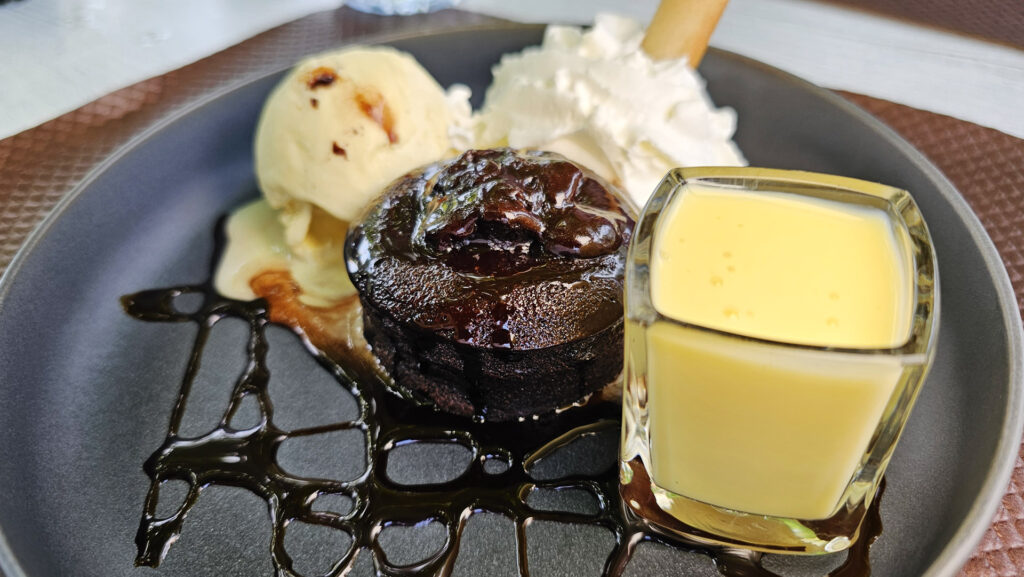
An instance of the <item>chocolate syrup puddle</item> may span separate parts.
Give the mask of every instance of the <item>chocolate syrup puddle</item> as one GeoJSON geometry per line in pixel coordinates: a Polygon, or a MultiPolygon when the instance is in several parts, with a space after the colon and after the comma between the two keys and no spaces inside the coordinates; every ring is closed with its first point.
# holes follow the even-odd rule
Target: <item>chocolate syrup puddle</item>
{"type": "MultiPolygon", "coordinates": [[[[762,566],[760,553],[688,544],[663,534],[621,506],[616,466],[595,475],[574,475],[539,481],[530,475],[531,467],[576,440],[619,428],[620,404],[594,399],[584,405],[547,418],[521,423],[486,424],[440,413],[392,393],[359,369],[362,363],[338,364],[304,340],[310,353],[358,400],[359,414],[355,420],[287,432],[276,426],[268,386],[266,327],[270,324],[266,300],[245,302],[222,298],[209,280],[203,284],[148,290],[122,297],[124,311],[140,320],[154,322],[195,322],[199,328],[164,442],[143,465],[151,481],[136,537],[138,566],[157,567],[181,532],[187,516],[204,487],[218,485],[245,488],[266,501],[272,527],[270,553],[277,577],[299,576],[283,543],[287,525],[295,521],[341,530],[352,537],[351,546],[324,577],[347,575],[361,554],[370,554],[377,576],[451,575],[468,518],[479,511],[501,514],[515,522],[518,575],[529,577],[526,527],[536,520],[604,527],[615,536],[615,544],[604,565],[604,577],[621,577],[640,543],[650,542],[710,556],[720,574],[729,577],[780,577],[762,566]],[[183,438],[177,434],[211,328],[223,318],[238,318],[248,323],[247,365],[235,382],[231,397],[217,428],[200,438],[183,438]],[[286,439],[345,430],[360,430],[366,438],[365,469],[357,478],[346,482],[298,477],[285,472],[276,461],[277,450],[286,439]],[[390,450],[403,444],[453,442],[471,451],[470,467],[453,481],[424,485],[399,485],[385,475],[390,450]],[[401,566],[390,563],[377,537],[385,527],[424,524],[433,520],[445,526],[446,539],[440,550],[419,562],[401,566]],[[583,490],[595,497],[598,511],[591,514],[531,509],[526,502],[531,491],[538,489],[583,490]],[[183,503],[169,518],[157,517],[160,484],[174,479],[190,485],[183,503]],[[245,398],[255,398],[261,415],[257,426],[236,430],[229,423],[245,398]],[[351,510],[343,515],[312,508],[318,495],[343,495],[353,500],[351,510]],[[204,302],[194,313],[175,310],[174,299],[185,294],[199,294],[204,302]],[[484,464],[491,459],[509,465],[497,472],[484,464]]],[[[828,575],[835,577],[870,576],[869,547],[882,531],[878,494],[868,513],[858,542],[848,550],[846,562],[828,575]]],[[[220,224],[209,279],[216,266],[224,241],[220,224]]]]}

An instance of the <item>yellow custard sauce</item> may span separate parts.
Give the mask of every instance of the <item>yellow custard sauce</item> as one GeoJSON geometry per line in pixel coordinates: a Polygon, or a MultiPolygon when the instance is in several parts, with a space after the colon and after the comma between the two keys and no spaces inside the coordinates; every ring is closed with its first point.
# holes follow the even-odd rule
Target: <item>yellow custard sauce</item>
{"type": "MultiPolygon", "coordinates": [[[[885,210],[867,203],[850,203],[789,193],[691,185],[685,193],[677,195],[660,216],[650,255],[650,295],[653,308],[665,317],[701,328],[659,320],[645,328],[647,404],[651,480],[665,490],[725,509],[796,519],[825,519],[835,512],[903,375],[903,366],[895,356],[848,355],[813,348],[773,347],[734,335],[793,345],[855,349],[884,349],[901,346],[909,338],[914,302],[912,266],[904,231],[885,210]]],[[[662,506],[672,514],[671,501],[662,506]]]]}
{"type": "Polygon", "coordinates": [[[904,343],[910,328],[912,297],[909,264],[888,213],[880,209],[778,192],[762,192],[694,187],[678,197],[663,216],[655,241],[651,269],[651,294],[654,307],[667,317],[706,327],[780,342],[850,348],[887,348],[904,343]]]}

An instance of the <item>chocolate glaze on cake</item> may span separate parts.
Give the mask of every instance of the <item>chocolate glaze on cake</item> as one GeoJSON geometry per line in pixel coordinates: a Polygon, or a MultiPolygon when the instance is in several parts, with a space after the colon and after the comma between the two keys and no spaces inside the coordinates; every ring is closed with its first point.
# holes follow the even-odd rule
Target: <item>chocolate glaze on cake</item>
{"type": "Polygon", "coordinates": [[[382,364],[399,386],[425,394],[444,411],[491,420],[505,420],[545,413],[573,403],[614,380],[621,370],[623,354],[623,269],[633,224],[632,211],[618,192],[591,173],[556,154],[498,149],[467,152],[455,159],[423,168],[397,180],[350,230],[345,248],[348,270],[363,303],[365,336],[382,364]]]}

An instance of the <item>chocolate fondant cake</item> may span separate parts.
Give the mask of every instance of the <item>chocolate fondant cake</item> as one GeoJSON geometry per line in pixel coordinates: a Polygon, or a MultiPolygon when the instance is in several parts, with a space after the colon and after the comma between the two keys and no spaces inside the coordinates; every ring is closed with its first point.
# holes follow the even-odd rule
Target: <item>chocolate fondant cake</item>
{"type": "Polygon", "coordinates": [[[621,371],[623,356],[623,268],[634,219],[622,196],[592,173],[553,153],[497,149],[470,151],[453,160],[431,165],[398,179],[350,229],[345,248],[349,275],[359,292],[364,312],[364,333],[378,359],[399,386],[427,395],[443,411],[497,421],[546,413],[573,403],[613,381],[621,371]]]}

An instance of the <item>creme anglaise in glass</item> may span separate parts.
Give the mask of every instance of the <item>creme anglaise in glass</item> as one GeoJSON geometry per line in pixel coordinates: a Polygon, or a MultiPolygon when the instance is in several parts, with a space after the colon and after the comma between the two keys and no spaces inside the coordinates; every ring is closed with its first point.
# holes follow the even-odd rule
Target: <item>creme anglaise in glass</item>
{"type": "Polygon", "coordinates": [[[802,172],[748,168],[696,168],[671,171],[646,206],[631,248],[626,273],[626,356],[620,493],[629,508],[665,531],[706,543],[774,552],[821,553],[843,550],[853,544],[932,359],[938,316],[938,279],[930,236],[915,203],[907,191],[855,179],[802,172]]]}

